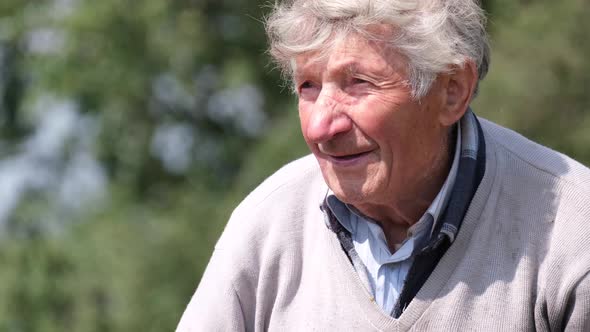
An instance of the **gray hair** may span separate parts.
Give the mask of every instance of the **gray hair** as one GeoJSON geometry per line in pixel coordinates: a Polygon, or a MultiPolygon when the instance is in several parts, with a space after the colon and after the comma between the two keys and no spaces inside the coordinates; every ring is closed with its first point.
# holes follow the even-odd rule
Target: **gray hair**
{"type": "Polygon", "coordinates": [[[335,42],[352,33],[358,33],[368,38],[380,38],[369,29],[378,24],[383,24],[393,27],[395,32],[386,42],[407,58],[409,81],[413,96],[418,99],[426,95],[438,74],[451,71],[453,66],[463,66],[466,61],[473,61],[477,67],[479,80],[483,79],[487,73],[490,62],[490,56],[488,40],[485,30],[485,15],[477,0],[286,0],[281,3],[276,3],[271,13],[266,20],[266,29],[270,44],[270,53],[286,77],[292,77],[292,62],[295,56],[312,51],[326,52],[335,42]]]}

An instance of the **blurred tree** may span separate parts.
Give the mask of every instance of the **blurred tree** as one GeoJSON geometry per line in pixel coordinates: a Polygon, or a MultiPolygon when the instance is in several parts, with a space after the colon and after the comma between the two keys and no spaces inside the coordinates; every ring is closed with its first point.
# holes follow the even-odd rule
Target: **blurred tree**
{"type": "Polygon", "coordinates": [[[194,288],[230,208],[227,193],[245,156],[284,106],[284,97],[273,92],[279,84],[277,74],[269,75],[267,59],[263,56],[266,47],[260,18],[264,10],[254,1],[106,1],[57,0],[53,1],[6,1],[0,7],[0,153],[4,161],[0,166],[0,187],[14,202],[14,207],[0,207],[0,225],[4,231],[1,258],[7,268],[1,275],[5,294],[0,301],[0,330],[29,331],[169,330],[175,325],[194,288]],[[101,199],[80,205],[85,185],[100,183],[103,172],[107,182],[101,199]]]}
{"type": "Polygon", "coordinates": [[[0,101],[0,138],[11,141],[20,138],[25,134],[24,125],[19,116],[19,111],[21,107],[26,79],[26,74],[24,69],[22,60],[23,52],[21,43],[23,31],[21,22],[22,18],[18,9],[22,5],[15,1],[8,1],[0,5],[0,101]]]}
{"type": "Polygon", "coordinates": [[[508,19],[502,21],[492,22],[493,30],[493,61],[491,73],[483,85],[483,92],[476,102],[475,109],[487,117],[512,128],[535,140],[572,156],[586,164],[590,164],[590,151],[587,147],[590,142],[590,96],[588,92],[590,85],[590,64],[587,60],[590,53],[590,43],[585,35],[590,29],[590,23],[586,18],[590,13],[590,3],[582,1],[557,2],[546,0],[516,2],[508,19]]]}

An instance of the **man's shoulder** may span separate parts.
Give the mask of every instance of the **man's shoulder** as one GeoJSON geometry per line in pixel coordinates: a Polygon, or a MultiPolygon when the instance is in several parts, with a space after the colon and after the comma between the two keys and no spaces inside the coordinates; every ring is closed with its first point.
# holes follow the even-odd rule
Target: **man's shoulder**
{"type": "Polygon", "coordinates": [[[228,245],[233,247],[236,243],[245,241],[250,243],[245,245],[256,245],[274,239],[289,242],[289,237],[295,236],[302,231],[305,223],[315,222],[319,225],[323,225],[322,215],[318,213],[320,204],[327,191],[327,187],[323,179],[317,162],[313,156],[309,155],[289,163],[285,165],[265,180],[246,197],[234,210],[222,237],[218,243],[218,247],[228,245]]]}
{"type": "MultiPolygon", "coordinates": [[[[325,187],[318,164],[313,155],[307,155],[285,165],[267,178],[251,192],[247,196],[240,204],[236,210],[241,210],[248,209],[267,204],[275,204],[277,200],[284,201],[300,201],[300,198],[310,195],[313,189],[320,189],[325,187]]],[[[325,193],[320,192],[315,195],[319,197],[325,193]]]]}
{"type": "MultiPolygon", "coordinates": [[[[573,283],[590,270],[590,253],[587,249],[590,243],[590,169],[566,155],[534,142],[511,130],[482,119],[481,123],[490,147],[488,154],[492,153],[498,167],[493,180],[495,191],[493,197],[488,197],[493,206],[494,216],[493,222],[502,221],[509,229],[505,236],[508,240],[516,234],[526,234],[527,246],[532,246],[536,249],[530,253],[546,266],[540,278],[562,280],[569,277],[573,283]]],[[[519,236],[513,243],[518,246],[523,240],[519,236]]]]}
{"type": "Polygon", "coordinates": [[[590,169],[572,158],[564,154],[535,142],[510,129],[501,126],[485,119],[480,119],[487,140],[492,140],[498,148],[497,151],[501,151],[520,161],[520,164],[534,175],[544,174],[558,182],[562,185],[590,196],[590,169]]]}
{"type": "Polygon", "coordinates": [[[482,119],[482,125],[486,134],[486,144],[489,140],[499,165],[495,181],[498,192],[497,202],[506,215],[510,215],[510,220],[525,220],[529,222],[520,222],[519,227],[531,226],[526,231],[530,234],[538,234],[538,239],[544,239],[551,233],[551,251],[555,253],[555,262],[563,262],[565,257],[579,257],[583,251],[586,258],[581,260],[590,265],[590,254],[585,250],[590,244],[590,206],[590,169],[570,157],[534,142],[513,131],[482,119]],[[542,232],[550,232],[541,236],[542,232]]]}

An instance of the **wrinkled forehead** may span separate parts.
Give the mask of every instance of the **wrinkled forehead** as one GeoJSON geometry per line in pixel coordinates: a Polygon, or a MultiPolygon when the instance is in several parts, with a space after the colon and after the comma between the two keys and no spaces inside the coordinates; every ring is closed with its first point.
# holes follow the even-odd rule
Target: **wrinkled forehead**
{"type": "Polygon", "coordinates": [[[333,65],[335,61],[344,63],[342,65],[352,70],[359,64],[370,63],[376,67],[396,69],[405,68],[407,62],[405,57],[400,54],[391,41],[391,34],[389,31],[379,30],[381,31],[359,32],[354,31],[348,33],[340,32],[315,49],[307,50],[296,55],[289,60],[293,78],[300,72],[313,68],[319,68],[325,65],[329,62],[333,65]]]}
{"type": "Polygon", "coordinates": [[[378,33],[375,31],[371,31],[343,29],[333,29],[330,33],[329,37],[316,40],[310,39],[306,44],[308,45],[302,51],[295,54],[291,59],[300,58],[304,57],[312,61],[321,61],[326,59],[331,54],[335,52],[343,52],[348,51],[353,52],[360,48],[370,47],[374,49],[378,49],[383,50],[392,46],[390,35],[383,33],[378,33]]]}

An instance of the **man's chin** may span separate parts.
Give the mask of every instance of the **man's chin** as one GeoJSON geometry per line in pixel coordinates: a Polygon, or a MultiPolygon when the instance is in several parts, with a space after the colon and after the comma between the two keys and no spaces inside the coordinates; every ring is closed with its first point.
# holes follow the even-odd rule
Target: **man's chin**
{"type": "Polygon", "coordinates": [[[367,202],[368,198],[367,193],[363,189],[361,185],[357,186],[341,186],[338,184],[332,186],[329,182],[328,185],[337,198],[341,201],[347,204],[354,205],[358,205],[367,202]]]}

